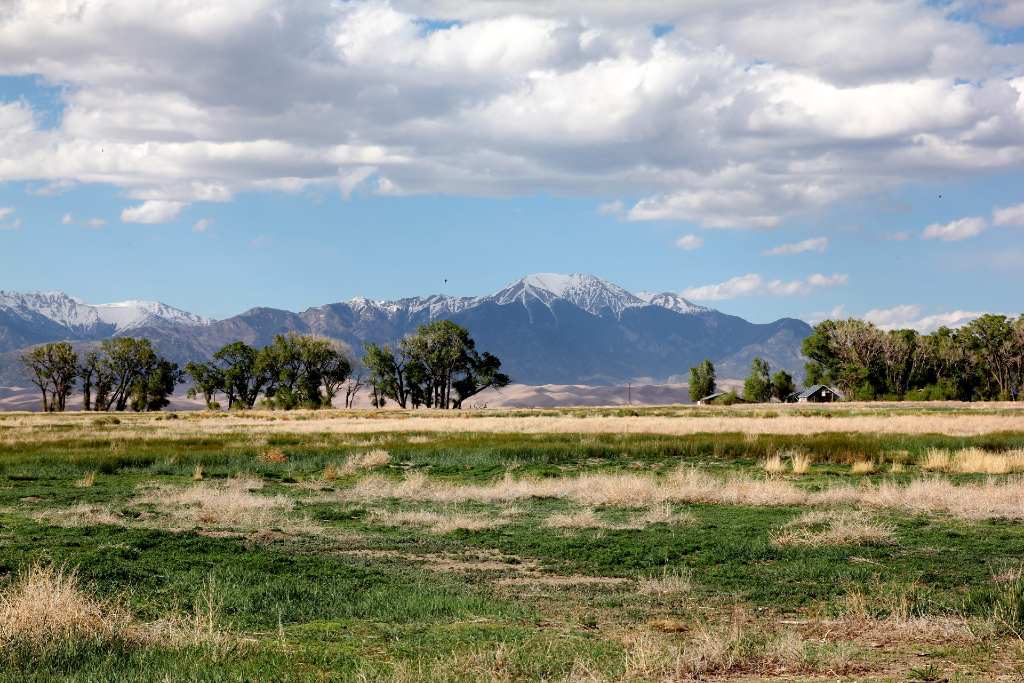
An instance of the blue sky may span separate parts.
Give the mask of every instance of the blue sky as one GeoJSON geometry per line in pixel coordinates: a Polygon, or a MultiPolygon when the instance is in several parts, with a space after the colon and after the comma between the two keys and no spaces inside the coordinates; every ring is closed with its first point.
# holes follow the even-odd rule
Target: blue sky
{"type": "Polygon", "coordinates": [[[482,295],[530,272],[590,272],[635,291],[675,291],[751,320],[867,314],[880,324],[927,327],[986,311],[1018,313],[1024,258],[1024,17],[1001,3],[847,3],[826,11],[801,0],[780,4],[770,15],[745,0],[675,16],[660,3],[639,3],[632,14],[606,10],[582,17],[578,2],[554,3],[540,14],[483,2],[466,16],[447,16],[444,2],[425,13],[400,2],[351,2],[328,17],[266,0],[249,6],[150,8],[97,0],[80,16],[81,47],[71,29],[60,47],[47,40],[53,4],[29,2],[25,14],[0,21],[0,202],[0,289],[62,290],[92,302],[150,298],[217,319],[259,305],[298,310],[359,295],[383,299],[432,293],[482,295]],[[881,29],[897,32],[910,21],[911,37],[889,36],[897,48],[850,52],[848,37],[881,29]],[[817,32],[801,57],[772,26],[792,24],[788,11],[817,32]],[[808,247],[777,255],[765,252],[801,242],[808,247]],[[252,79],[253,54],[260,54],[262,79],[252,79]],[[296,57],[313,60],[294,73],[296,57]]]}

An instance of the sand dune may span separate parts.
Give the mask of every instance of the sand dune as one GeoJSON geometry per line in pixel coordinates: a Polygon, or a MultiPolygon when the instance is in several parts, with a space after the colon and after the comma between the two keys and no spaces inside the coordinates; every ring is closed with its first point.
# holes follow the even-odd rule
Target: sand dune
{"type": "MultiPolygon", "coordinates": [[[[565,385],[553,384],[537,385],[513,384],[500,390],[487,390],[467,401],[465,408],[538,407],[649,405],[665,405],[690,403],[687,384],[643,384],[628,386],[565,385]]],[[[32,387],[20,387],[0,386],[0,411],[39,411],[41,399],[38,390],[32,387]]],[[[184,387],[172,397],[170,410],[198,410],[204,407],[201,400],[187,398],[184,387]]],[[[355,407],[370,408],[368,389],[362,389],[355,407]]],[[[79,393],[68,398],[67,407],[72,410],[79,410],[83,400],[79,393]]],[[[719,385],[726,389],[742,387],[740,380],[723,380],[719,385]]],[[[336,406],[341,407],[343,399],[340,395],[335,401],[336,406]]]]}

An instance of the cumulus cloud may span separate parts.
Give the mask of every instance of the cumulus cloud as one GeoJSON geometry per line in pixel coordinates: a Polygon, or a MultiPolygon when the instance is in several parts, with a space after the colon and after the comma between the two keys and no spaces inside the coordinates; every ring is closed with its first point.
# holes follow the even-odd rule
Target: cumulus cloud
{"type": "Polygon", "coordinates": [[[971,238],[979,235],[987,229],[988,225],[986,220],[980,217],[962,218],[945,224],[931,224],[924,229],[921,235],[923,239],[937,239],[943,241],[959,241],[971,238]]]}
{"type": "Polygon", "coordinates": [[[689,251],[692,250],[696,250],[702,247],[705,241],[699,236],[691,234],[687,234],[677,239],[675,244],[678,248],[689,251]]]}
{"type": "Polygon", "coordinates": [[[827,237],[819,237],[805,240],[799,242],[780,245],[764,252],[765,255],[786,255],[797,254],[814,251],[820,253],[825,251],[828,245],[829,241],[827,237]]]}
{"type": "MultiPolygon", "coordinates": [[[[230,200],[240,192],[330,189],[347,197],[376,176],[375,192],[386,195],[428,193],[499,196],[548,192],[581,196],[604,196],[609,188],[641,199],[616,211],[629,220],[685,220],[708,228],[772,228],[794,214],[926,178],[1018,168],[1024,163],[1024,53],[1020,46],[991,43],[983,25],[960,19],[950,8],[912,0],[782,0],[697,0],[685,3],[494,0],[410,0],[303,3],[275,0],[211,3],[207,0],[94,0],[84,3],[21,0],[0,13],[0,74],[39,75],[62,88],[64,115],[54,128],[25,101],[0,102],[0,180],[34,181],[56,189],[79,183],[111,183],[140,205],[125,209],[127,216],[174,215],[189,203],[230,200]],[[673,32],[655,37],[653,23],[673,25],[673,32]],[[425,27],[424,18],[451,20],[425,27]]],[[[1014,4],[987,4],[991,17],[1013,22],[1014,4]]]]}
{"type": "Polygon", "coordinates": [[[778,279],[766,280],[758,274],[752,273],[735,277],[724,282],[685,289],[681,294],[686,298],[709,301],[730,299],[748,296],[790,296],[806,294],[817,288],[826,288],[847,284],[848,276],[844,274],[825,275],[821,274],[813,274],[804,280],[783,281],[778,279]]]}
{"type": "Polygon", "coordinates": [[[1024,204],[1017,205],[1003,208],[997,208],[993,214],[993,223],[998,226],[1024,226],[1024,204]]]}
{"type": "Polygon", "coordinates": [[[619,200],[603,203],[598,206],[598,213],[602,215],[617,216],[622,215],[625,210],[625,206],[623,202],[619,200]]]}
{"type": "Polygon", "coordinates": [[[885,330],[898,329],[913,329],[923,333],[930,333],[943,326],[953,328],[959,327],[983,315],[984,313],[960,310],[924,315],[922,306],[911,304],[904,304],[889,308],[868,310],[862,318],[885,330]]]}
{"type": "Polygon", "coordinates": [[[158,200],[148,200],[136,206],[127,208],[121,212],[121,221],[128,223],[155,224],[168,222],[176,218],[185,205],[181,202],[158,200]]]}

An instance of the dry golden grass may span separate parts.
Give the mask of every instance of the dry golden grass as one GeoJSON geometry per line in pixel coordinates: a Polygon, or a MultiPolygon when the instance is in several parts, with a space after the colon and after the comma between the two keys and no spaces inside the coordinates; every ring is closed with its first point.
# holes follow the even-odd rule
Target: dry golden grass
{"type": "Polygon", "coordinates": [[[918,479],[905,486],[892,482],[860,486],[838,486],[816,491],[807,491],[789,482],[733,476],[724,479],[687,468],[680,468],[662,477],[634,474],[586,474],[575,477],[535,479],[514,477],[509,474],[494,483],[479,485],[460,485],[430,479],[421,473],[414,473],[401,480],[371,475],[334,494],[337,499],[365,501],[392,499],[448,504],[471,501],[501,503],[534,498],[566,499],[583,506],[647,507],[667,503],[712,503],[734,505],[837,505],[868,506],[918,512],[946,513],[966,519],[1010,518],[1024,520],[1024,478],[957,485],[942,479],[918,479]]]}
{"type": "Polygon", "coordinates": [[[866,460],[860,460],[851,464],[850,470],[852,474],[863,475],[874,473],[876,470],[876,466],[874,462],[866,460]]]}
{"type": "Polygon", "coordinates": [[[87,594],[82,588],[75,572],[64,567],[33,565],[19,577],[15,583],[0,594],[0,646],[39,656],[51,649],[68,643],[91,642],[99,645],[119,643],[133,643],[141,641],[141,632],[129,613],[113,603],[102,602],[87,594]]]}
{"type": "Polygon", "coordinates": [[[194,468],[192,479],[195,481],[202,481],[204,476],[204,467],[200,464],[196,464],[194,468]]]}
{"type": "Polygon", "coordinates": [[[501,518],[447,511],[439,512],[426,510],[412,511],[374,510],[369,516],[370,520],[375,523],[386,526],[410,526],[425,527],[429,532],[443,534],[458,530],[467,530],[472,531],[486,529],[506,524],[507,520],[501,518]]]}
{"type": "Polygon", "coordinates": [[[637,583],[637,592],[643,595],[656,596],[678,595],[691,592],[693,586],[692,571],[686,570],[677,570],[670,572],[666,570],[659,576],[640,578],[637,583]]]}
{"type": "Polygon", "coordinates": [[[1024,472],[1024,449],[1016,449],[999,452],[992,452],[977,448],[967,448],[951,452],[941,449],[929,449],[921,463],[922,469],[953,473],[979,473],[997,475],[1024,472]]]}
{"type": "Polygon", "coordinates": [[[761,465],[767,474],[782,474],[787,471],[787,467],[780,454],[775,454],[766,459],[761,465]]]}
{"type": "Polygon", "coordinates": [[[262,480],[247,478],[232,478],[220,483],[200,483],[187,487],[157,486],[141,494],[131,503],[135,505],[152,505],[173,522],[196,525],[248,529],[280,526],[289,523],[284,513],[292,510],[294,504],[290,498],[280,495],[274,497],[253,494],[263,486],[262,480]]]}
{"type": "Polygon", "coordinates": [[[810,470],[813,463],[813,458],[807,454],[794,452],[791,456],[791,460],[792,472],[798,475],[807,474],[810,470]]]}
{"type": "Polygon", "coordinates": [[[779,533],[774,536],[773,541],[778,545],[828,546],[835,545],[876,545],[892,543],[894,539],[894,530],[889,526],[873,520],[866,514],[860,511],[838,510],[813,510],[802,514],[785,525],[779,533]]]}
{"type": "Polygon", "coordinates": [[[8,587],[0,592],[0,662],[6,657],[43,658],[50,654],[71,650],[81,644],[107,649],[115,647],[130,648],[159,645],[175,647],[201,644],[219,646],[228,644],[234,639],[217,629],[221,603],[220,594],[213,582],[209,582],[188,616],[176,615],[151,623],[141,623],[119,602],[99,599],[87,592],[80,582],[75,571],[66,567],[35,564],[30,566],[8,587]]]}
{"type": "Polygon", "coordinates": [[[64,527],[81,527],[99,525],[126,525],[126,519],[101,505],[81,503],[67,508],[44,510],[33,514],[33,518],[64,527]]]}
{"type": "MultiPolygon", "coordinates": [[[[1024,431],[1024,411],[1012,403],[993,406],[1000,412],[992,414],[971,414],[972,409],[992,409],[993,404],[961,405],[955,413],[908,413],[888,414],[892,406],[881,407],[876,415],[873,406],[856,406],[868,414],[848,415],[836,412],[852,406],[814,407],[827,414],[803,415],[800,407],[779,406],[776,417],[761,416],[742,408],[710,411],[680,407],[674,415],[608,416],[537,415],[505,416],[469,411],[456,415],[448,411],[386,411],[382,412],[318,411],[215,413],[187,414],[184,419],[157,421],[152,415],[123,415],[117,425],[95,425],[91,414],[21,414],[5,418],[5,424],[16,428],[0,433],[0,444],[11,446],[20,444],[95,438],[110,439],[116,452],[134,441],[188,439],[211,434],[243,434],[252,439],[283,433],[306,434],[353,434],[403,432],[582,433],[654,434],[685,435],[698,433],[742,432],[748,434],[815,434],[832,432],[973,435],[1011,431],[1024,431]]],[[[357,443],[374,446],[371,440],[357,443]]]]}
{"type": "Polygon", "coordinates": [[[88,471],[83,477],[83,478],[75,482],[75,486],[82,488],[91,488],[94,484],[96,475],[95,471],[88,471]]]}
{"type": "Polygon", "coordinates": [[[588,528],[611,528],[613,525],[599,518],[593,509],[586,509],[580,511],[565,513],[558,513],[551,515],[544,520],[543,526],[551,528],[567,529],[588,528]]]}
{"type": "Polygon", "coordinates": [[[891,474],[897,474],[901,473],[905,471],[905,465],[901,462],[896,461],[891,463],[889,470],[891,474]]]}
{"type": "Polygon", "coordinates": [[[352,454],[348,457],[341,469],[342,473],[347,474],[352,474],[361,470],[369,470],[387,465],[392,461],[389,452],[383,449],[374,449],[361,453],[352,454]]]}
{"type": "Polygon", "coordinates": [[[628,520],[618,523],[600,518],[592,508],[566,513],[559,513],[551,515],[543,521],[543,526],[551,528],[569,529],[592,528],[625,530],[634,529],[639,530],[655,524],[680,525],[693,522],[695,518],[692,514],[675,512],[669,504],[659,504],[649,508],[642,513],[631,516],[628,520]]]}

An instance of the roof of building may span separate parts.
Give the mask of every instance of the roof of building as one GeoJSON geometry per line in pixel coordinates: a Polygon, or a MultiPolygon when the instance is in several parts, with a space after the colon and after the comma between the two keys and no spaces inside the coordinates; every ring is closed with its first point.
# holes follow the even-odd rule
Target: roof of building
{"type": "Polygon", "coordinates": [[[827,389],[838,396],[842,397],[842,393],[827,385],[821,384],[815,384],[795,394],[795,398],[808,398],[823,389],[827,389]]]}
{"type": "Polygon", "coordinates": [[[720,391],[708,395],[708,396],[703,397],[698,400],[700,402],[711,400],[725,395],[728,392],[720,391]]]}

